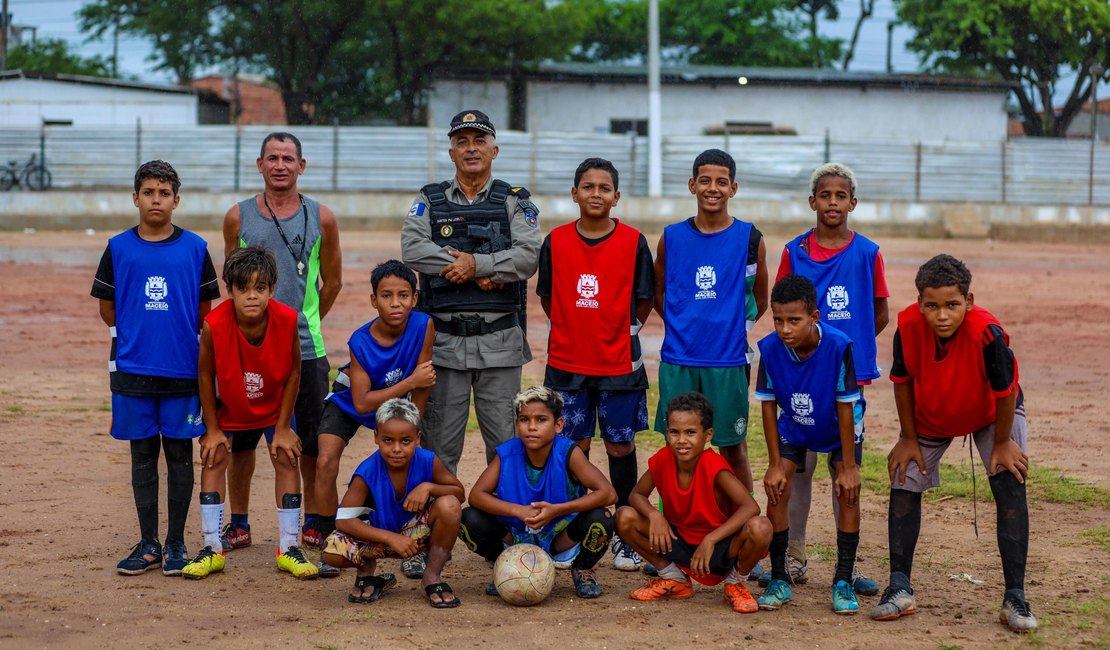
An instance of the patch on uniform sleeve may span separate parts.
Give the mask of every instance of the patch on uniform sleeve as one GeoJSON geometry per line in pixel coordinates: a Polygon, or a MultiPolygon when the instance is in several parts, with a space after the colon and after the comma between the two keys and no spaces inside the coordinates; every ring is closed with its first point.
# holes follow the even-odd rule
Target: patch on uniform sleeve
{"type": "Polygon", "coordinates": [[[529,200],[522,200],[518,203],[523,210],[525,219],[528,224],[533,227],[538,227],[538,221],[539,209],[534,203],[529,200]]]}
{"type": "Polygon", "coordinates": [[[425,204],[419,201],[415,201],[408,212],[408,216],[423,216],[426,208],[425,204]]]}

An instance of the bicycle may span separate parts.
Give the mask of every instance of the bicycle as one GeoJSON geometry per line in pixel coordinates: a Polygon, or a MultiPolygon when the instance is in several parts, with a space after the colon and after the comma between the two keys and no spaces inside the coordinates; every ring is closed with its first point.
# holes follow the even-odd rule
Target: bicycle
{"type": "Polygon", "coordinates": [[[0,191],[7,191],[22,185],[33,191],[43,191],[49,189],[52,183],[52,175],[46,168],[44,164],[40,164],[37,159],[37,154],[31,154],[30,159],[20,167],[20,160],[10,160],[6,169],[0,169],[0,191]]]}

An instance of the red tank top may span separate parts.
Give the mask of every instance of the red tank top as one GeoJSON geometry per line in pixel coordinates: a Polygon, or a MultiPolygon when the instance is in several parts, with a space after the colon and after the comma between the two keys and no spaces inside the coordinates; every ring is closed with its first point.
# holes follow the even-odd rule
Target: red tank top
{"type": "Polygon", "coordinates": [[[727,461],[716,452],[710,449],[705,450],[699,458],[691,484],[684,490],[678,484],[676,460],[669,446],[665,446],[650,458],[648,462],[653,481],[661,499],[667,521],[674,526],[685,541],[692,545],[700,544],[706,535],[725,523],[735,510],[734,503],[727,511],[722,511],[715,496],[714,486],[717,473],[724,471],[732,471],[727,461]]]}
{"type": "Polygon", "coordinates": [[[293,369],[293,345],[297,338],[297,311],[272,299],[267,307],[268,321],[266,333],[261,345],[253,346],[245,338],[236,321],[233,301],[229,299],[214,308],[205,318],[212,335],[218,396],[217,421],[222,430],[239,431],[274,426],[277,422],[285,384],[293,369]]]}
{"type": "Polygon", "coordinates": [[[630,332],[635,263],[639,234],[637,230],[618,222],[612,234],[602,242],[592,246],[584,243],[573,222],[554,229],[551,233],[552,283],[551,294],[551,331],[549,337],[548,364],[560,370],[591,376],[618,376],[633,372],[630,332]]]}
{"type": "MultiPolygon", "coordinates": [[[[1013,384],[998,394],[992,389],[985,365],[983,349],[988,325],[1002,326],[989,311],[977,306],[967,313],[965,319],[946,345],[947,353],[941,361],[936,360],[937,343],[935,332],[929,327],[916,302],[898,314],[898,328],[905,365],[910,377],[890,377],[896,384],[912,380],[914,391],[914,423],[917,434],[945,438],[968,435],[994,422],[996,417],[996,399],[1010,393],[1018,381],[1018,367],[1015,359],[1013,384]]],[[[1008,335],[1004,339],[1008,346],[1008,335]]]]}

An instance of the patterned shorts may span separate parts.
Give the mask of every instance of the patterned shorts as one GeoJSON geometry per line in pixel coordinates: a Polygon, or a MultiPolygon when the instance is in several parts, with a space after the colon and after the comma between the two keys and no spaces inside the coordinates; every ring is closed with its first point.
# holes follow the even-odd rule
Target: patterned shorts
{"type": "MultiPolygon", "coordinates": [[[[364,561],[398,556],[388,545],[381,543],[368,543],[336,530],[328,536],[323,552],[343,556],[353,564],[360,567],[364,561]]],[[[429,509],[427,507],[403,525],[399,533],[416,540],[421,551],[426,550],[432,529],[428,526],[429,509]]]]}

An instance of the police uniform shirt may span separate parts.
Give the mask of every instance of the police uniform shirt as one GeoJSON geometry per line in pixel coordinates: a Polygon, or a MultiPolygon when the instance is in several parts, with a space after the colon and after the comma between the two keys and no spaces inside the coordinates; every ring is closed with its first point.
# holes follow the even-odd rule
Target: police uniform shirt
{"type": "MultiPolygon", "coordinates": [[[[526,207],[517,195],[510,193],[505,204],[510,215],[511,249],[490,254],[475,254],[475,278],[488,277],[494,282],[525,282],[536,272],[542,237],[539,226],[538,211],[529,203],[526,207]]],[[[459,369],[477,369],[521,365],[531,360],[531,352],[518,328],[511,329],[468,338],[476,340],[473,344],[463,344],[453,339],[464,338],[437,332],[434,364],[459,369]],[[517,336],[521,342],[507,349],[494,340],[517,336]]],[[[457,260],[447,250],[433,241],[430,226],[430,201],[421,191],[406,216],[401,233],[403,263],[420,273],[438,275],[444,267],[457,260]]],[[[490,177],[472,202],[465,194],[456,178],[452,178],[444,194],[449,202],[463,205],[482,202],[486,199],[494,180],[490,177]]],[[[505,312],[473,312],[489,323],[503,316],[505,312]]],[[[444,320],[469,315],[464,312],[431,314],[444,320]]]]}

